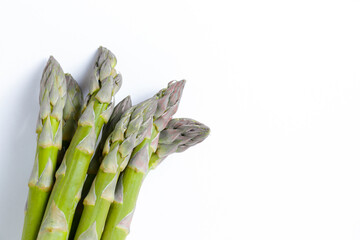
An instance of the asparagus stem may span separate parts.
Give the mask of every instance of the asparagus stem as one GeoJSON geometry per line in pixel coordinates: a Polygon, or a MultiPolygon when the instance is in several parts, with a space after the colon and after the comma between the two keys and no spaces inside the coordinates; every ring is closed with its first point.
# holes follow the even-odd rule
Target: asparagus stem
{"type": "Polygon", "coordinates": [[[77,228],[80,221],[81,215],[83,211],[83,201],[88,193],[101,163],[102,155],[102,151],[107,138],[109,137],[110,133],[114,130],[115,126],[122,116],[132,105],[130,95],[116,105],[110,118],[107,124],[104,125],[101,138],[94,155],[91,160],[88,170],[88,174],[84,183],[83,190],[82,189],[81,199],[76,209],[73,220],[69,237],[69,239],[74,239],[77,228]]]}
{"type": "Polygon", "coordinates": [[[62,144],[62,148],[58,154],[57,167],[58,168],[63,158],[66,151],[70,144],[70,142],[75,132],[77,127],[77,123],[81,114],[81,108],[83,104],[83,95],[81,90],[77,82],[73,78],[70,74],[65,74],[66,81],[67,87],[67,96],[63,112],[63,125],[62,144]]]}
{"type": "Polygon", "coordinates": [[[51,56],[48,61],[46,66],[43,72],[40,87],[40,97],[39,95],[40,107],[39,118],[36,131],[38,135],[36,155],[35,161],[31,176],[28,184],[29,190],[25,212],[25,216],[22,237],[23,240],[29,240],[36,239],[40,225],[43,216],[53,183],[58,152],[61,148],[62,130],[62,126],[63,110],[66,99],[66,86],[65,77],[62,69],[58,62],[51,56]]]}
{"type": "Polygon", "coordinates": [[[153,116],[155,112],[157,104],[156,99],[152,98],[138,105],[131,108],[124,113],[120,120],[116,125],[114,130],[107,139],[103,150],[104,154],[103,160],[93,182],[90,190],[84,201],[84,209],[74,239],[78,240],[85,239],[100,239],[104,226],[109,208],[114,198],[115,187],[119,176],[127,164],[134,147],[143,141],[144,138],[150,138],[153,116]]]}
{"type": "Polygon", "coordinates": [[[121,83],[121,76],[117,74],[114,68],[116,64],[116,58],[107,48],[99,47],[99,54],[90,79],[90,90],[84,105],[84,110],[78,122],[78,127],[65,154],[64,158],[59,168],[56,173],[56,181],[48,202],[37,240],[49,240],[56,239],[67,240],[75,209],[80,198],[81,190],[86,176],[86,172],[91,158],[94,152],[96,142],[103,125],[108,121],[113,109],[111,101],[114,95],[120,87],[121,83]]]}

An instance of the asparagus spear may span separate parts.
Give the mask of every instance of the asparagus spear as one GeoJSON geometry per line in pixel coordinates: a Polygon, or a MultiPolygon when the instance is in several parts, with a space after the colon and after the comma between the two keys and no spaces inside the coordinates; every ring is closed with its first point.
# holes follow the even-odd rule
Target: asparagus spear
{"type": "Polygon", "coordinates": [[[43,72],[40,87],[40,96],[39,94],[40,109],[36,132],[38,135],[35,161],[29,182],[28,181],[29,191],[25,212],[25,216],[22,237],[23,240],[31,240],[36,238],[40,225],[43,216],[53,183],[58,152],[61,149],[63,108],[66,100],[66,83],[64,73],[58,62],[51,56],[48,61],[46,66],[43,72]]]}
{"type": "Polygon", "coordinates": [[[113,105],[111,102],[113,95],[119,90],[121,83],[121,76],[115,72],[116,58],[107,48],[100,47],[98,56],[90,78],[90,86],[89,93],[85,102],[83,112],[78,122],[78,127],[72,139],[69,147],[59,168],[56,173],[56,181],[47,206],[41,225],[37,240],[67,239],[76,206],[80,198],[81,190],[86,176],[86,172],[91,158],[94,152],[96,142],[103,125],[108,121],[113,109],[113,105]]]}
{"type": "Polygon", "coordinates": [[[84,209],[74,239],[100,239],[105,222],[107,214],[114,197],[115,186],[121,171],[125,168],[131,155],[133,148],[141,142],[150,132],[152,125],[152,119],[156,109],[157,103],[155,97],[131,108],[125,112],[105,142],[103,153],[103,160],[93,182],[90,190],[84,201],[84,209]]]}
{"type": "Polygon", "coordinates": [[[209,135],[210,129],[204,125],[192,119],[181,118],[179,119],[172,119],[164,130],[160,134],[157,151],[151,155],[152,168],[148,168],[146,158],[142,157],[135,157],[131,159],[129,164],[121,175],[117,184],[115,192],[115,199],[111,206],[106,222],[105,228],[101,240],[124,240],[129,233],[132,218],[135,208],[137,199],[142,182],[137,179],[143,180],[148,173],[149,169],[153,169],[169,155],[175,152],[181,152],[201,142],[209,135]]]}
{"type": "Polygon", "coordinates": [[[107,124],[104,125],[101,138],[94,155],[91,160],[89,165],[88,172],[83,188],[81,196],[81,200],[77,206],[71,228],[69,239],[74,239],[75,234],[83,211],[83,201],[88,193],[98,170],[101,162],[102,156],[102,151],[105,143],[110,134],[114,129],[116,124],[117,124],[124,112],[128,110],[132,106],[130,95],[116,105],[110,118],[107,124]]]}
{"type": "Polygon", "coordinates": [[[62,148],[58,156],[57,167],[59,166],[68,147],[77,127],[77,123],[81,114],[81,108],[83,104],[83,95],[81,90],[78,84],[69,73],[65,74],[67,89],[67,96],[63,112],[63,125],[62,144],[62,148]]]}

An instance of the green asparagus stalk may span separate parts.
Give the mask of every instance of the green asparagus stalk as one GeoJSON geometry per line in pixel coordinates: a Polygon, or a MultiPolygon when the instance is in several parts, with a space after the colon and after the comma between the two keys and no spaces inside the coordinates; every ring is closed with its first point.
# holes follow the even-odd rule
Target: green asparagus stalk
{"type": "Polygon", "coordinates": [[[58,152],[61,148],[62,142],[62,128],[63,110],[66,99],[66,84],[64,72],[58,62],[51,56],[48,61],[42,75],[39,98],[40,104],[40,109],[36,132],[38,133],[36,156],[34,165],[28,185],[29,189],[28,197],[25,212],[25,216],[22,237],[23,240],[31,240],[36,239],[40,225],[43,216],[53,183],[58,152]]]}
{"type": "Polygon", "coordinates": [[[159,139],[157,150],[151,155],[152,167],[147,166],[146,157],[135,157],[131,159],[129,164],[121,175],[117,184],[115,192],[115,199],[111,206],[106,222],[105,228],[101,240],[124,240],[129,233],[130,227],[136,204],[137,199],[142,182],[137,179],[143,180],[150,169],[154,169],[160,163],[170,154],[176,152],[182,152],[191,147],[201,142],[209,135],[210,129],[204,125],[194,120],[190,119],[181,118],[179,119],[172,119],[161,133],[159,139]]]}
{"type": "MultiPolygon", "coordinates": [[[[134,149],[130,162],[129,166],[124,170],[129,173],[125,176],[131,175],[131,179],[128,180],[133,183],[134,189],[128,190],[134,193],[129,201],[129,205],[125,208],[130,211],[126,214],[131,214],[135,207],[137,197],[137,193],[139,192],[141,184],[146,173],[148,168],[150,157],[157,148],[158,141],[159,137],[159,133],[164,129],[172,117],[176,112],[178,108],[185,82],[184,80],[180,81],[173,81],[169,83],[167,88],[160,91],[155,96],[158,100],[158,104],[156,112],[154,116],[152,130],[150,136],[144,139],[142,143],[134,149]]],[[[106,239],[111,236],[108,232],[104,237],[106,239]]]]}
{"type": "Polygon", "coordinates": [[[98,56],[91,75],[89,93],[85,101],[83,112],[78,122],[78,127],[65,154],[64,158],[59,168],[56,173],[56,181],[48,202],[38,235],[38,240],[67,240],[75,209],[80,198],[82,187],[85,179],[88,166],[95,149],[96,142],[103,125],[108,121],[112,113],[113,107],[112,98],[121,86],[121,76],[115,72],[116,58],[107,48],[100,47],[98,56]]]}
{"type": "Polygon", "coordinates": [[[81,114],[81,111],[83,103],[83,95],[81,90],[78,84],[69,73],[65,74],[67,89],[67,96],[63,112],[63,125],[62,144],[62,148],[58,155],[57,168],[60,164],[75,132],[77,127],[77,123],[81,114]]]}
{"type": "Polygon", "coordinates": [[[77,206],[71,228],[69,239],[74,239],[77,228],[80,221],[81,215],[83,211],[83,201],[88,193],[101,163],[103,148],[106,141],[110,134],[114,129],[116,124],[117,124],[121,117],[132,105],[130,95],[121,101],[116,105],[110,118],[107,124],[105,124],[102,131],[102,135],[94,155],[91,160],[89,165],[88,172],[83,188],[81,196],[81,200],[77,206]]]}
{"type": "Polygon", "coordinates": [[[141,143],[144,138],[151,133],[152,121],[157,105],[156,99],[152,98],[144,102],[131,108],[125,112],[104,144],[103,155],[103,160],[93,182],[90,190],[84,201],[84,209],[74,239],[78,240],[91,239],[100,239],[105,223],[107,214],[114,197],[116,183],[121,172],[127,164],[134,147],[141,143]]]}

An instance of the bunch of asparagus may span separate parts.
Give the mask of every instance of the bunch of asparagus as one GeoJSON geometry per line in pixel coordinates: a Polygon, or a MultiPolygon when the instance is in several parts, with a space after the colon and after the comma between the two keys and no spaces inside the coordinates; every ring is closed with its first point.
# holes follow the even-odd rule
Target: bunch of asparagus
{"type": "Polygon", "coordinates": [[[127,238],[137,199],[143,180],[150,170],[155,169],[166,157],[175,152],[181,152],[203,141],[209,134],[209,128],[203,124],[191,119],[183,118],[172,118],[177,111],[185,84],[184,80],[171,82],[151,98],[132,106],[130,95],[115,106],[114,98],[122,83],[122,76],[115,70],[116,60],[115,54],[100,46],[96,60],[89,78],[89,93],[84,100],[80,87],[70,74],[64,74],[60,65],[53,57],[49,58],[42,75],[39,96],[40,110],[36,131],[38,136],[35,160],[29,183],[29,191],[25,209],[25,215],[22,240],[61,240],[72,239],[81,240],[114,239],[121,240],[127,238]]]}

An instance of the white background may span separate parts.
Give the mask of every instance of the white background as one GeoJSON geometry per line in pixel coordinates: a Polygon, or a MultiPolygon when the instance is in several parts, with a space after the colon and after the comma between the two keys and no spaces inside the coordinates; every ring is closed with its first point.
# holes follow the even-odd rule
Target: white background
{"type": "Polygon", "coordinates": [[[0,1],[0,188],[0,239],[20,239],[23,220],[23,210],[27,194],[27,183],[33,163],[36,143],[35,125],[39,108],[38,104],[39,82],[43,68],[49,55],[54,55],[66,72],[70,72],[86,91],[86,74],[100,45],[107,47],[118,57],[118,70],[123,74],[124,84],[117,96],[117,101],[130,94],[134,104],[151,96],[173,79],[188,79],[177,117],[191,117],[209,125],[213,131],[206,141],[184,153],[173,155],[147,177],[142,188],[129,239],[216,240],[257,240],[272,239],[281,240],[360,239],[360,1],[337,0],[267,1],[156,0],[148,1],[25,1],[0,1]]]}

